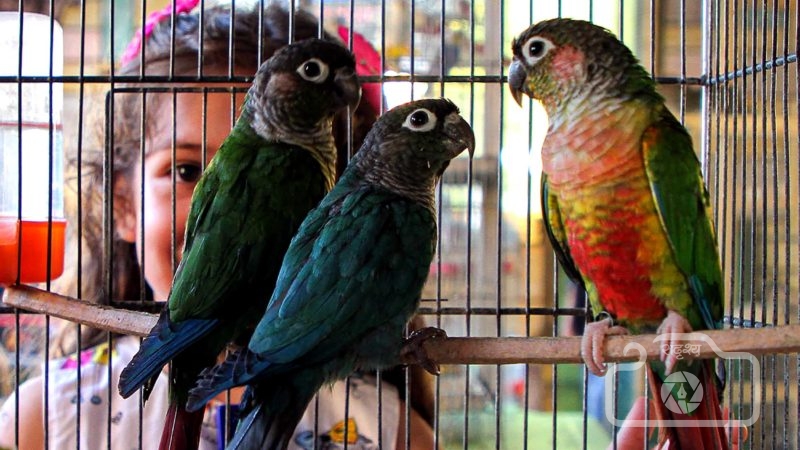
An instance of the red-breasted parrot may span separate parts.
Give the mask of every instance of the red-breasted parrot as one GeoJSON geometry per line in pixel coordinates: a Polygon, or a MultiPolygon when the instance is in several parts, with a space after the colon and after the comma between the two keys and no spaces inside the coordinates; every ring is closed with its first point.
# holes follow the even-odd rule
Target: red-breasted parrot
{"type": "MultiPolygon", "coordinates": [[[[228,448],[279,450],[286,447],[307,405],[322,385],[343,378],[355,370],[381,369],[396,365],[407,349],[402,330],[417,308],[437,242],[435,186],[451,160],[467,148],[472,155],[475,143],[473,132],[454,104],[445,99],[426,99],[404,104],[386,112],[375,124],[334,188],[305,220],[287,251],[274,293],[247,347],[231,356],[219,366],[208,371],[192,391],[188,409],[196,409],[223,390],[248,383],[244,415],[228,448]]],[[[422,337],[441,335],[433,329],[423,329],[422,337]]],[[[417,354],[423,364],[432,362],[417,354]]]]}
{"type": "Polygon", "coordinates": [[[194,190],[187,224],[183,256],[177,269],[168,301],[158,321],[136,355],[120,375],[119,392],[126,398],[143,385],[145,399],[163,366],[170,361],[170,404],[161,444],[162,448],[197,448],[203,411],[188,413],[185,409],[188,393],[202,369],[216,364],[218,355],[229,342],[252,330],[264,311],[290,240],[309,211],[317,205],[334,184],[336,151],[332,130],[333,114],[347,107],[354,110],[361,97],[352,54],[339,43],[309,38],[284,47],[261,65],[247,94],[239,119],[211,161],[194,190]]]}
{"type": "MultiPolygon", "coordinates": [[[[587,325],[582,342],[582,356],[590,372],[604,375],[603,340],[609,334],[656,332],[670,336],[669,345],[675,344],[675,334],[720,327],[723,311],[722,276],[707,194],[698,160],[687,131],[668,110],[652,79],[626,46],[609,31],[585,21],[553,18],[531,26],[512,41],[513,61],[509,69],[509,86],[518,104],[524,94],[540,101],[548,114],[549,127],[542,149],[542,201],[546,229],[564,271],[587,290],[592,312],[599,319],[587,325]]],[[[659,399],[663,380],[675,370],[692,373],[703,383],[703,404],[688,414],[674,413],[657,400],[656,416],[661,419],[690,420],[722,420],[717,382],[712,360],[684,360],[675,352],[665,352],[661,360],[649,364],[655,397],[659,399]]],[[[723,428],[690,426],[661,428],[661,443],[668,438],[672,448],[728,448],[723,428]]]]}

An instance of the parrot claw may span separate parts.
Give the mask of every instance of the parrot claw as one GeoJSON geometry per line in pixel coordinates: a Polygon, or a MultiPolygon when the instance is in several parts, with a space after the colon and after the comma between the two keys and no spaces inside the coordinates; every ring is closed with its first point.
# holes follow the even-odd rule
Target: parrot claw
{"type": "Polygon", "coordinates": [[[670,350],[680,345],[680,334],[687,333],[691,333],[693,330],[687,319],[673,310],[669,310],[667,316],[662,322],[657,330],[657,334],[667,335],[666,343],[662,345],[660,359],[665,365],[665,375],[671,374],[681,355],[680,353],[672,353],[670,350]]]}
{"type": "Polygon", "coordinates": [[[424,347],[424,343],[431,339],[441,339],[447,337],[446,332],[441,329],[433,327],[425,327],[411,333],[405,340],[403,348],[401,350],[401,359],[407,363],[417,364],[433,375],[439,375],[440,371],[438,364],[428,357],[427,353],[424,347]]]}
{"type": "Polygon", "coordinates": [[[604,357],[603,353],[605,336],[614,335],[623,335],[628,334],[627,328],[617,325],[613,325],[613,320],[610,316],[601,320],[587,324],[581,342],[581,356],[590,372],[597,376],[604,376],[607,370],[607,366],[604,362],[604,357]]]}

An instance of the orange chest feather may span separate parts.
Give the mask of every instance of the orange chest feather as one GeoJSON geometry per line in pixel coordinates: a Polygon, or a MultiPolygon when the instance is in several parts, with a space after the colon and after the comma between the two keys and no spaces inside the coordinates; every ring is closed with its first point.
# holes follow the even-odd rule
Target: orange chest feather
{"type": "Polygon", "coordinates": [[[663,304],[653,293],[653,284],[659,272],[671,259],[670,249],[657,215],[646,180],[642,177],[628,184],[563,201],[564,224],[570,253],[577,267],[583,276],[596,290],[600,302],[606,310],[623,322],[628,318],[658,321],[666,314],[663,304]]]}

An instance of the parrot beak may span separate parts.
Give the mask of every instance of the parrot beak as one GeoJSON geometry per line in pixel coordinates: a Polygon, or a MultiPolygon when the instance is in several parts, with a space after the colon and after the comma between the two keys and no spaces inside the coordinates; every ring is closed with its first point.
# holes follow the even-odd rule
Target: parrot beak
{"type": "Polygon", "coordinates": [[[345,67],[337,70],[334,77],[334,82],[338,88],[341,94],[341,98],[347,106],[349,106],[351,112],[355,111],[361,99],[361,89],[356,72],[354,70],[345,67]]]}
{"type": "Polygon", "coordinates": [[[466,147],[471,157],[474,155],[475,145],[475,138],[474,133],[470,125],[457,113],[453,112],[446,116],[443,130],[445,135],[456,144],[451,148],[454,152],[453,157],[458,156],[466,147]]]}
{"type": "Polygon", "coordinates": [[[509,68],[508,81],[512,96],[518,105],[522,107],[522,96],[526,90],[525,84],[526,86],[527,73],[521,63],[515,58],[509,68]]]}

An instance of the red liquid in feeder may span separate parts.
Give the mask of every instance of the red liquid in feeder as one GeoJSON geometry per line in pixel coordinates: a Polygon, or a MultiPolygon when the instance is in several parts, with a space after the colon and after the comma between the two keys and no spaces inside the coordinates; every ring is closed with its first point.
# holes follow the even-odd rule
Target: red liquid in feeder
{"type": "MultiPolygon", "coordinates": [[[[47,281],[48,241],[48,232],[49,224],[47,220],[20,220],[15,217],[0,217],[0,285],[16,283],[19,268],[21,283],[31,283],[47,281]],[[21,258],[19,252],[21,244],[21,258]]],[[[53,219],[51,223],[50,262],[50,280],[55,279],[62,274],[64,265],[64,256],[66,219],[53,219]]]]}

